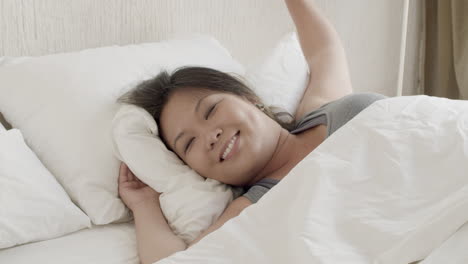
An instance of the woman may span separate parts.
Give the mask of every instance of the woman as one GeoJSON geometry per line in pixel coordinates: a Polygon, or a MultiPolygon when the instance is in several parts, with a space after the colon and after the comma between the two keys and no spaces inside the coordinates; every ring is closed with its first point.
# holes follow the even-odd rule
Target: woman
{"type": "MultiPolygon", "coordinates": [[[[286,4],[296,26],[302,49],[312,73],[306,90],[294,116],[295,121],[288,123],[283,121],[266,106],[261,101],[244,83],[233,76],[211,69],[199,67],[180,68],[170,76],[164,71],[153,79],[144,82],[120,98],[120,102],[131,103],[144,108],[153,115],[159,126],[161,137],[168,149],[172,150],[188,165],[204,177],[216,179],[227,184],[247,187],[247,192],[230,204],[216,222],[198,237],[192,244],[223,225],[228,220],[238,215],[244,208],[257,201],[295,166],[336,130],[373,102],[386,97],[376,94],[353,94],[344,50],[337,34],[331,25],[318,11],[311,0],[286,0],[286,4]]],[[[134,213],[139,255],[143,263],[152,263],[189,246],[172,233],[159,207],[159,194],[139,180],[123,163],[119,178],[119,193],[124,202],[134,213]]]]}

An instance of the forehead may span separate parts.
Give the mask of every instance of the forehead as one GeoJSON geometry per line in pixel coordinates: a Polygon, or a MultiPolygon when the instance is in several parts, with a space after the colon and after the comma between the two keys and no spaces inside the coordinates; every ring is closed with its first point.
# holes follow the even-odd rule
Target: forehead
{"type": "Polygon", "coordinates": [[[221,94],[221,93],[205,89],[197,88],[183,88],[185,89],[180,89],[173,92],[169,97],[167,102],[163,108],[161,115],[161,117],[166,116],[174,117],[179,114],[187,114],[186,110],[187,111],[194,112],[196,106],[199,100],[205,97],[215,94],[221,94]]]}
{"type": "MultiPolygon", "coordinates": [[[[175,91],[170,95],[166,104],[163,110],[177,110],[187,108],[191,106],[195,106],[198,100],[208,95],[214,94],[215,92],[209,90],[198,88],[182,88],[184,89],[179,89],[175,91]]],[[[168,111],[171,112],[173,111],[168,111]]]]}

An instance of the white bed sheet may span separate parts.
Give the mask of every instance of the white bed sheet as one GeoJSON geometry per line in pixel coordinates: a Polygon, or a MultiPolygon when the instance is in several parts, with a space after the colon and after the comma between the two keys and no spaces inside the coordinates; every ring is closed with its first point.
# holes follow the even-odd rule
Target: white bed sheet
{"type": "Polygon", "coordinates": [[[100,226],[94,226],[89,229],[85,229],[54,239],[27,244],[0,250],[0,263],[5,264],[27,264],[36,263],[59,264],[95,264],[136,264],[140,263],[137,253],[135,229],[133,221],[127,223],[111,224],[100,226]]]}
{"type": "Polygon", "coordinates": [[[448,263],[453,264],[464,264],[468,263],[468,223],[466,223],[453,235],[447,240],[438,248],[434,251],[423,261],[417,264],[444,264],[448,263]]]}

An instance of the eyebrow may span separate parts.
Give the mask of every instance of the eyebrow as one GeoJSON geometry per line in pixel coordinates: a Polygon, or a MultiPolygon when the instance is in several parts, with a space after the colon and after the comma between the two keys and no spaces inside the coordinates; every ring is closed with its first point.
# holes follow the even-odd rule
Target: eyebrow
{"type": "MultiPolygon", "coordinates": [[[[195,107],[195,111],[193,112],[198,113],[201,103],[205,98],[211,95],[212,94],[207,94],[209,95],[206,95],[199,99],[195,107]]],[[[174,146],[175,151],[177,149],[176,146],[177,141],[185,134],[185,131],[184,131],[180,133],[179,133],[175,139],[173,144],[174,146]]]]}

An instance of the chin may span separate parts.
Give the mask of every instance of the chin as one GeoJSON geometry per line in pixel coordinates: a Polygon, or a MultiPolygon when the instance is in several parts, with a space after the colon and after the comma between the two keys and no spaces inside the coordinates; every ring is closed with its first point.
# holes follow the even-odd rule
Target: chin
{"type": "Polygon", "coordinates": [[[238,187],[243,187],[248,186],[250,182],[254,179],[254,176],[250,176],[240,181],[236,182],[236,184],[230,184],[238,187]]]}
{"type": "Polygon", "coordinates": [[[244,186],[243,182],[245,181],[240,181],[236,179],[230,180],[223,179],[219,179],[218,181],[222,182],[222,183],[238,187],[240,187],[244,186]]]}

